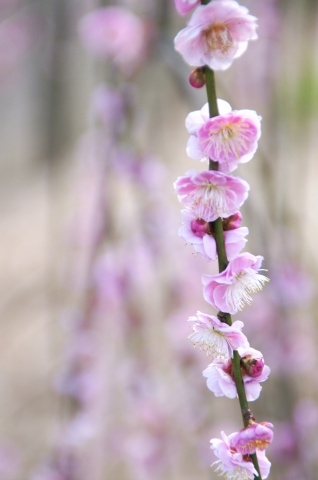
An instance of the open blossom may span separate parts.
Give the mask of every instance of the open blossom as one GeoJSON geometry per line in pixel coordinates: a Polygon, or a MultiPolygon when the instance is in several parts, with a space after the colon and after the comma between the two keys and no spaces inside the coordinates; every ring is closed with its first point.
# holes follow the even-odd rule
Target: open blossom
{"type": "Polygon", "coordinates": [[[112,61],[117,68],[124,74],[131,75],[138,68],[145,57],[146,53],[146,31],[143,22],[135,15],[125,8],[112,6],[113,7],[103,7],[95,10],[83,17],[79,24],[79,33],[83,43],[88,50],[98,58],[112,61]]]}
{"type": "Polygon", "coordinates": [[[174,184],[180,202],[193,210],[197,217],[209,222],[216,220],[218,217],[225,218],[230,216],[237,212],[248,196],[249,186],[247,182],[238,177],[228,176],[220,172],[211,170],[199,172],[192,170],[182,177],[179,177],[174,184]]]}
{"type": "Polygon", "coordinates": [[[195,7],[201,3],[201,1],[199,0],[174,0],[175,6],[177,11],[182,15],[184,15],[192,11],[195,7]]]}
{"type": "MultiPolygon", "coordinates": [[[[193,111],[188,114],[185,121],[185,125],[187,130],[190,135],[189,139],[187,143],[186,152],[189,157],[195,160],[207,161],[208,157],[203,151],[200,147],[198,139],[198,132],[203,125],[209,120],[209,104],[206,102],[200,110],[193,111]]],[[[221,99],[217,99],[217,105],[219,113],[222,115],[229,113],[232,109],[229,103],[221,99]]]]}
{"type": "MultiPolygon", "coordinates": [[[[232,364],[232,360],[215,359],[203,372],[203,376],[207,379],[207,386],[214,394],[217,397],[225,396],[229,398],[235,398],[237,395],[237,391],[234,378],[232,364]]],[[[265,364],[260,375],[256,378],[249,375],[243,370],[242,371],[243,380],[247,399],[249,401],[255,401],[259,396],[262,388],[260,382],[266,381],[270,373],[270,368],[265,364]]],[[[239,347],[238,351],[241,357],[245,355],[250,354],[258,358],[263,358],[262,353],[250,347],[239,347]]]]}
{"type": "Polygon", "coordinates": [[[249,345],[248,341],[244,334],[241,331],[244,325],[242,321],[236,321],[230,326],[225,323],[220,321],[217,317],[205,314],[198,311],[196,316],[190,317],[189,321],[193,322],[193,333],[188,337],[194,345],[198,344],[203,351],[204,351],[214,359],[218,357],[225,359],[232,357],[233,351],[241,347],[248,347],[249,345]]]}
{"type": "MultiPolygon", "coordinates": [[[[227,480],[244,480],[253,479],[254,475],[258,478],[258,474],[250,458],[245,456],[238,452],[232,444],[232,438],[235,433],[228,436],[223,432],[221,431],[222,439],[215,438],[211,439],[211,448],[218,459],[211,465],[215,468],[215,472],[227,480]]],[[[269,474],[271,465],[263,451],[257,451],[257,457],[261,475],[263,479],[267,478],[269,474]]]]}
{"type": "Polygon", "coordinates": [[[250,304],[252,300],[251,293],[262,290],[264,283],[268,281],[267,277],[258,273],[262,263],[263,256],[255,256],[247,252],[245,252],[232,259],[225,270],[216,275],[203,275],[202,280],[204,286],[203,293],[205,300],[217,309],[231,314],[235,314],[243,309],[246,304],[250,304]]]}
{"type": "MultiPolygon", "coordinates": [[[[217,249],[216,242],[208,222],[200,218],[190,209],[185,209],[181,211],[183,222],[177,234],[188,243],[192,244],[195,251],[199,253],[207,260],[215,260],[217,256],[217,249]]],[[[248,227],[241,227],[224,231],[224,239],[227,258],[230,259],[239,254],[244,247],[247,241],[245,238],[248,233],[248,227]]]]}
{"type": "Polygon", "coordinates": [[[260,122],[260,118],[255,111],[249,110],[241,110],[239,111],[233,111],[225,115],[221,115],[208,119],[199,130],[197,138],[201,149],[206,156],[219,163],[223,171],[229,172],[235,169],[239,163],[246,163],[253,157],[258,146],[258,142],[261,133],[260,122]]]}
{"type": "Polygon", "coordinates": [[[232,111],[230,105],[226,102],[222,100],[218,100],[218,108],[221,115],[209,118],[209,113],[208,104],[205,104],[200,111],[194,111],[189,114],[186,119],[186,127],[190,135],[187,145],[186,151],[188,156],[196,160],[206,161],[210,158],[219,163],[219,170],[226,174],[236,169],[239,163],[245,163],[251,159],[257,149],[261,132],[260,117],[253,110],[246,110],[232,111]]]}
{"type": "Polygon", "coordinates": [[[244,455],[248,455],[256,453],[256,451],[261,450],[265,450],[272,441],[273,439],[272,424],[268,422],[263,422],[259,423],[253,422],[245,428],[234,434],[231,440],[231,443],[237,451],[244,455]]]}
{"type": "Polygon", "coordinates": [[[175,49],[181,53],[185,60],[192,66],[198,67],[207,65],[214,70],[225,70],[230,66],[234,59],[240,56],[246,49],[249,40],[253,40],[257,38],[256,29],[256,18],[248,14],[248,9],[239,5],[235,0],[215,0],[206,5],[202,5],[197,7],[186,27],[178,33],[175,39],[175,49]]]}

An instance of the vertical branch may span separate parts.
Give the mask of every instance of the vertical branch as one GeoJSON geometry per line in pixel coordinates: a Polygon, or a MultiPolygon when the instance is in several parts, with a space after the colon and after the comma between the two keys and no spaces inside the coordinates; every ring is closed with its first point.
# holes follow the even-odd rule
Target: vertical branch
{"type": "MultiPolygon", "coordinates": [[[[249,405],[246,396],[240,362],[240,357],[237,351],[234,351],[232,360],[233,372],[238,396],[239,400],[241,413],[244,427],[248,426],[250,420],[253,416],[249,408],[249,405]]],[[[228,261],[225,248],[222,219],[218,218],[214,222],[210,222],[211,227],[217,247],[218,257],[219,272],[224,271],[228,265],[228,261]]],[[[215,76],[213,70],[206,66],[205,69],[206,89],[208,101],[210,118],[219,115],[217,101],[215,82],[215,76]]],[[[258,474],[258,476],[253,477],[261,480],[261,475],[256,454],[249,455],[258,474]]],[[[224,312],[219,312],[218,317],[223,321],[229,325],[232,325],[231,315],[224,312]]],[[[218,163],[213,161],[212,159],[209,159],[209,170],[218,170],[218,163]]]]}

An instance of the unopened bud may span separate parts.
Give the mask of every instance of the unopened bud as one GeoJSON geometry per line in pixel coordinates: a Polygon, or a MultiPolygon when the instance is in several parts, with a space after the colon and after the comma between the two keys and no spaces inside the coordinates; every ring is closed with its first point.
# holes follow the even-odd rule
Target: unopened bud
{"type": "Polygon", "coordinates": [[[189,78],[189,82],[192,87],[196,88],[200,88],[204,86],[206,82],[205,78],[204,69],[200,68],[197,68],[190,73],[189,78]]]}
{"type": "Polygon", "coordinates": [[[241,364],[245,370],[248,375],[253,378],[260,376],[263,370],[264,365],[264,361],[263,358],[255,358],[251,356],[253,355],[247,355],[241,358],[241,364]]]}
{"type": "Polygon", "coordinates": [[[209,233],[209,224],[205,220],[198,218],[196,219],[191,221],[191,229],[194,234],[198,237],[202,238],[205,234],[209,233]]]}
{"type": "Polygon", "coordinates": [[[234,214],[227,218],[223,219],[222,223],[223,225],[223,231],[232,230],[239,228],[242,221],[242,216],[240,212],[238,212],[234,214]]]}

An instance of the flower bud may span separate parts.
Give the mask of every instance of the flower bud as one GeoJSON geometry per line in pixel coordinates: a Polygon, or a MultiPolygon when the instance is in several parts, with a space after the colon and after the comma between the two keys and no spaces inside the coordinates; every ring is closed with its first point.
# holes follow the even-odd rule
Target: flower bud
{"type": "Polygon", "coordinates": [[[264,361],[263,358],[255,358],[251,355],[247,355],[241,358],[241,364],[248,375],[253,378],[260,376],[263,370],[264,365],[264,361]]]}
{"type": "Polygon", "coordinates": [[[224,231],[233,230],[239,228],[242,221],[242,216],[240,212],[239,211],[233,215],[229,216],[229,217],[222,220],[223,229],[224,231]]]}
{"type": "Polygon", "coordinates": [[[191,229],[194,234],[198,237],[202,237],[201,238],[206,234],[209,233],[209,224],[205,220],[198,218],[191,221],[191,229]]]}
{"type": "Polygon", "coordinates": [[[204,71],[202,68],[197,68],[190,73],[189,78],[189,82],[192,87],[197,88],[202,88],[205,84],[206,83],[204,71]]]}

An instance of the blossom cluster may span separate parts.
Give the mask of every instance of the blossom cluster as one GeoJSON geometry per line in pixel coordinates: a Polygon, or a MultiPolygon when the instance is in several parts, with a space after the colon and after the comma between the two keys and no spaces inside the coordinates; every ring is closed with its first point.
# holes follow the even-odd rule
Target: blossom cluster
{"type": "MultiPolygon", "coordinates": [[[[216,99],[218,113],[211,115],[211,106],[208,102],[199,110],[191,112],[186,118],[185,125],[189,135],[186,150],[187,155],[194,160],[207,163],[209,167],[202,171],[191,170],[176,179],[174,186],[179,200],[184,207],[179,235],[186,242],[192,244],[195,251],[208,261],[214,260],[219,256],[220,240],[216,233],[216,222],[222,222],[222,241],[224,245],[226,266],[216,275],[205,274],[202,278],[204,299],[217,311],[216,316],[200,312],[189,318],[193,331],[188,338],[211,358],[211,363],[203,372],[208,388],[217,397],[234,398],[238,396],[237,383],[234,371],[234,350],[240,357],[240,373],[247,401],[255,401],[259,396],[262,388],[260,384],[268,378],[270,370],[264,361],[262,353],[252,348],[242,331],[244,324],[238,320],[232,323],[230,315],[236,314],[252,301],[252,294],[261,290],[268,279],[261,271],[263,257],[242,251],[246,243],[248,228],[241,226],[242,216],[239,210],[247,199],[250,187],[245,180],[231,174],[240,164],[250,161],[256,152],[261,134],[261,117],[253,110],[233,110],[227,101],[216,99]]],[[[195,70],[190,74],[189,81],[192,86],[201,87],[206,83],[205,74],[206,70],[226,70],[246,49],[249,41],[256,39],[256,19],[234,0],[213,0],[206,4],[193,0],[175,0],[176,9],[182,15],[193,12],[187,26],[178,33],[175,39],[175,48],[195,70]]],[[[264,451],[273,438],[272,425],[267,422],[257,423],[251,414],[242,431],[226,436],[222,431],[222,439],[211,439],[211,447],[218,460],[214,462],[215,471],[227,479],[237,480],[253,478],[261,474],[262,478],[268,478],[270,466],[264,451]],[[253,453],[257,456],[259,473],[252,460],[253,453]]]]}

